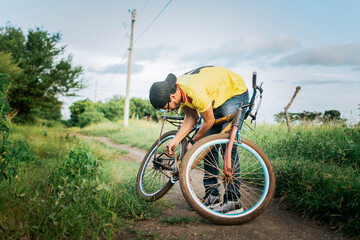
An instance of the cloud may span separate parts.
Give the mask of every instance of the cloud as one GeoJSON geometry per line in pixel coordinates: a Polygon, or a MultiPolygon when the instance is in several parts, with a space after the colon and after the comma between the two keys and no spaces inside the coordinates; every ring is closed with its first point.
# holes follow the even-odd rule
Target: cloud
{"type": "Polygon", "coordinates": [[[348,80],[334,79],[330,80],[320,79],[314,79],[310,80],[302,80],[297,82],[298,84],[303,85],[321,85],[338,84],[360,84],[360,81],[352,80],[348,80]]]}
{"type": "MultiPolygon", "coordinates": [[[[125,63],[113,64],[108,65],[101,69],[97,69],[89,68],[88,71],[93,72],[100,74],[127,74],[128,68],[128,62],[123,62],[125,63]]],[[[136,62],[131,64],[131,73],[133,74],[140,73],[143,71],[144,67],[143,65],[137,64],[136,62]]]]}
{"type": "Polygon", "coordinates": [[[149,61],[153,62],[160,58],[166,57],[170,54],[175,52],[179,49],[175,47],[168,45],[158,45],[160,46],[156,46],[148,48],[142,48],[138,49],[134,48],[133,55],[134,53],[134,60],[137,61],[149,61]]]}
{"type": "Polygon", "coordinates": [[[208,63],[216,64],[218,63],[232,66],[244,61],[264,61],[270,58],[283,55],[294,49],[300,45],[295,39],[288,36],[280,36],[277,38],[269,40],[261,38],[250,38],[229,42],[220,46],[216,48],[210,49],[206,49],[188,54],[181,58],[182,61],[190,61],[197,62],[203,64],[210,64],[208,63]]]}
{"type": "Polygon", "coordinates": [[[301,50],[297,52],[287,55],[273,65],[280,66],[284,66],[288,65],[293,66],[315,66],[313,65],[322,66],[352,66],[354,70],[360,70],[360,43],[356,43],[345,45],[319,46],[307,49],[301,50]]]}

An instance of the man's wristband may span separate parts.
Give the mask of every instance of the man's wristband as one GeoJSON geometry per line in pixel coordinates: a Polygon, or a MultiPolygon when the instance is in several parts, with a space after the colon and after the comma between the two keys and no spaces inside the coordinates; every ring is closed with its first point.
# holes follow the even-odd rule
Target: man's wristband
{"type": "Polygon", "coordinates": [[[189,144],[190,142],[193,146],[195,144],[197,140],[193,140],[191,137],[189,140],[189,144]]]}

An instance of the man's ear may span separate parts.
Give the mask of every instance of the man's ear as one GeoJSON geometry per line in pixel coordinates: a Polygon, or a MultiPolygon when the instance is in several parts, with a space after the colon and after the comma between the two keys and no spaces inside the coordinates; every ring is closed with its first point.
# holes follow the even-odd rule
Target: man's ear
{"type": "Polygon", "coordinates": [[[174,93],[170,95],[170,99],[172,99],[176,100],[176,94],[174,93]]]}

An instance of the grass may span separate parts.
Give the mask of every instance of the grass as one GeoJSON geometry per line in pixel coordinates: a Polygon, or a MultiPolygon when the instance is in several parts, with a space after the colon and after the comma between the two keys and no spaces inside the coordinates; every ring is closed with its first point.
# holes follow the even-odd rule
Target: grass
{"type": "MultiPolygon", "coordinates": [[[[243,135],[261,147],[269,157],[275,169],[277,180],[276,194],[284,200],[291,208],[306,217],[329,223],[339,230],[360,237],[360,158],[360,126],[347,126],[336,124],[319,125],[307,124],[295,126],[290,134],[285,125],[266,124],[258,125],[257,131],[253,132],[244,127],[243,135]]],[[[121,122],[116,124],[120,127],[118,131],[112,131],[103,134],[120,143],[125,143],[145,149],[149,148],[158,136],[161,127],[160,123],[140,121],[131,121],[128,129],[121,129],[121,122]]],[[[82,129],[80,132],[88,134],[98,134],[102,125],[98,125],[82,129]]],[[[117,129],[113,126],[105,125],[109,129],[117,129]]],[[[170,222],[183,221],[169,219],[170,222]]]]}
{"type": "Polygon", "coordinates": [[[0,182],[0,234],[3,238],[18,239],[68,239],[91,238],[123,238],[131,229],[131,221],[156,217],[167,205],[163,202],[149,203],[138,197],[135,193],[135,177],[140,163],[117,161],[118,156],[124,152],[105,147],[100,142],[91,140],[83,141],[76,137],[60,133],[65,130],[61,127],[27,126],[13,125],[9,141],[21,140],[27,142],[29,150],[26,154],[31,155],[31,161],[22,163],[13,182],[5,181],[0,182]]]}
{"type": "MultiPolygon", "coordinates": [[[[62,239],[75,238],[125,238],[126,234],[144,236],[131,230],[131,221],[151,218],[159,215],[166,206],[165,202],[148,203],[135,195],[135,177],[139,166],[138,162],[126,162],[117,161],[117,157],[124,152],[105,147],[101,142],[92,140],[82,140],[68,134],[60,134],[64,129],[60,126],[49,127],[43,126],[25,126],[13,125],[10,136],[11,148],[18,149],[11,153],[28,160],[15,163],[18,168],[13,182],[5,181],[0,182],[0,234],[6,238],[62,239]],[[19,152],[18,143],[23,144],[25,150],[19,152]]],[[[360,141],[360,130],[358,126],[349,127],[340,125],[302,125],[294,127],[292,133],[287,132],[286,125],[259,125],[256,133],[246,129],[243,135],[257,144],[267,153],[273,164],[277,178],[277,187],[276,194],[284,200],[291,208],[307,217],[326,222],[344,232],[349,233],[356,237],[360,236],[360,175],[359,171],[360,141]]],[[[108,122],[80,129],[74,128],[67,130],[95,136],[108,136],[112,141],[129,144],[144,149],[149,148],[157,138],[161,127],[160,123],[132,120],[126,130],[122,126],[122,122],[116,123],[108,122]]],[[[192,219],[171,217],[162,219],[164,223],[173,224],[193,223],[192,219]]],[[[167,124],[165,131],[175,128],[167,124]]]]}
{"type": "Polygon", "coordinates": [[[259,145],[267,154],[272,161],[277,177],[277,195],[281,197],[290,205],[292,209],[301,213],[306,217],[326,222],[342,231],[360,237],[360,157],[360,128],[356,126],[349,127],[335,124],[323,125],[315,125],[307,124],[294,127],[291,133],[287,132],[286,126],[268,125],[261,126],[256,133],[247,132],[247,137],[259,145]]]}

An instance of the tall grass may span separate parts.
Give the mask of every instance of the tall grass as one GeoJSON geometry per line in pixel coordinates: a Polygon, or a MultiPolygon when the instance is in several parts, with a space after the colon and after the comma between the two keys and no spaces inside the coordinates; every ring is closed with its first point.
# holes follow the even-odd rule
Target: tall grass
{"type": "Polygon", "coordinates": [[[164,202],[148,203],[135,195],[135,181],[134,176],[139,166],[137,162],[123,162],[117,160],[118,151],[104,147],[98,142],[89,141],[83,142],[76,137],[60,133],[64,130],[60,127],[51,128],[38,125],[34,126],[20,126],[14,125],[10,135],[10,140],[18,140],[25,141],[28,145],[29,150],[28,154],[34,158],[33,162],[19,166],[18,174],[11,184],[7,181],[0,182],[0,235],[5,238],[18,239],[68,239],[91,238],[121,238],[128,231],[125,227],[131,219],[144,219],[156,216],[166,206],[164,202]]]}
{"type": "MultiPolygon", "coordinates": [[[[307,217],[330,223],[334,227],[344,232],[360,236],[360,139],[360,131],[359,126],[347,126],[335,124],[321,125],[306,124],[297,126],[289,134],[286,125],[265,124],[259,125],[255,133],[244,127],[243,135],[261,147],[269,157],[273,164],[277,179],[277,195],[287,202],[291,208],[307,217]]],[[[161,124],[142,121],[131,121],[129,129],[123,129],[120,123],[112,125],[104,125],[109,129],[114,129],[102,134],[119,143],[125,143],[145,149],[149,147],[159,135],[161,124]]],[[[100,134],[103,124],[81,129],[81,133],[92,134],[100,134]]],[[[167,129],[172,128],[167,125],[167,129]]]]}
{"type": "Polygon", "coordinates": [[[309,124],[297,126],[293,129],[292,133],[288,133],[285,126],[269,125],[260,126],[256,133],[247,132],[247,136],[261,147],[267,154],[273,163],[277,178],[277,194],[283,198],[292,208],[307,217],[325,221],[345,232],[355,235],[360,236],[360,146],[360,129],[356,126],[349,127],[341,125],[332,124],[319,126],[309,124]]]}

